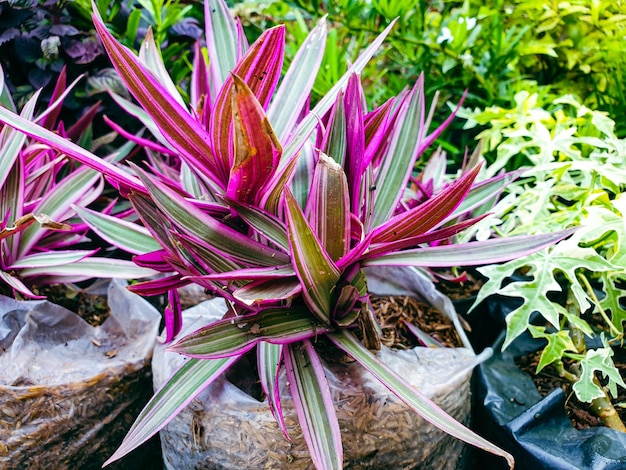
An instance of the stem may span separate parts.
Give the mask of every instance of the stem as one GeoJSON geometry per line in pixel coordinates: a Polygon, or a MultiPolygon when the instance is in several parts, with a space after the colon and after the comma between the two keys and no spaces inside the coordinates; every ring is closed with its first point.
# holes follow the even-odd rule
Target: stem
{"type": "MultiPolygon", "coordinates": [[[[591,411],[599,417],[606,426],[626,433],[626,427],[620,417],[607,394],[603,391],[603,396],[595,399],[591,402],[591,411]]],[[[594,383],[602,388],[596,378],[594,377],[594,383]]]]}
{"type": "MultiPolygon", "coordinates": [[[[626,433],[626,427],[612,403],[610,398],[598,381],[596,377],[592,380],[599,386],[603,393],[602,397],[592,400],[590,406],[590,411],[595,415],[608,427],[626,433]]],[[[574,384],[579,381],[580,377],[576,374],[566,370],[562,362],[558,361],[552,364],[559,376],[563,378],[572,384],[574,384]]]]}
{"type": "Polygon", "coordinates": [[[553,366],[556,370],[558,375],[566,380],[572,384],[577,383],[580,377],[566,370],[562,361],[553,362],[553,366]]]}
{"type": "Polygon", "coordinates": [[[621,337],[621,332],[619,331],[608,317],[608,316],[602,307],[589,282],[583,274],[579,274],[579,277],[585,286],[589,295],[597,308],[598,311],[608,326],[612,334],[617,337],[621,337]]]}

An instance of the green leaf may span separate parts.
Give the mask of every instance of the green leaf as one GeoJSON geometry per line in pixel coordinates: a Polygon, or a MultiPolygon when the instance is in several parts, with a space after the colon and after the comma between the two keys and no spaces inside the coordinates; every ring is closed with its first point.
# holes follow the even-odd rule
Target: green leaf
{"type": "Polygon", "coordinates": [[[584,311],[590,305],[584,290],[577,279],[576,272],[579,268],[595,272],[611,271],[616,268],[590,248],[580,248],[574,239],[559,243],[552,250],[546,250],[500,265],[494,265],[478,268],[479,272],[489,279],[482,287],[474,305],[476,305],[489,295],[497,293],[501,295],[523,298],[523,305],[509,313],[506,319],[507,325],[507,335],[503,348],[507,347],[515,338],[528,328],[530,315],[535,311],[539,311],[542,316],[556,328],[559,324],[559,309],[548,299],[548,292],[561,292],[561,287],[556,278],[558,273],[564,274],[579,305],[580,310],[584,311]],[[513,282],[502,288],[502,282],[523,266],[529,269],[526,273],[531,279],[513,282]]]}
{"type": "Polygon", "coordinates": [[[144,227],[121,219],[120,218],[99,213],[91,210],[73,205],[72,207],[82,219],[92,230],[106,241],[115,246],[119,247],[132,254],[143,254],[162,249],[161,245],[154,239],[144,227]]]}
{"type": "Polygon", "coordinates": [[[391,370],[383,364],[353,336],[345,331],[327,335],[337,346],[349,354],[401,400],[423,418],[440,429],[458,439],[506,459],[511,469],[514,465],[514,460],[512,456],[467,428],[450,416],[416,388],[407,383],[400,375],[391,370]]]}
{"type": "Polygon", "coordinates": [[[619,331],[624,332],[624,322],[626,322],[626,311],[622,306],[619,299],[626,298],[626,290],[620,287],[624,283],[616,276],[612,276],[608,273],[601,273],[602,285],[602,290],[605,295],[600,301],[601,308],[611,312],[611,321],[613,324],[619,331]]]}
{"type": "Polygon", "coordinates": [[[341,470],[343,466],[343,454],[340,429],[328,383],[320,360],[310,341],[306,341],[296,344],[291,344],[285,348],[285,365],[290,389],[301,428],[315,467],[319,469],[334,469],[341,470]]]}
{"type": "Polygon", "coordinates": [[[202,391],[234,363],[238,360],[238,355],[229,358],[209,360],[189,359],[181,366],[155,394],[141,412],[124,439],[121,445],[109,459],[102,465],[105,466],[121,458],[148,440],[164,427],[202,391]]]}
{"type": "Polygon", "coordinates": [[[303,287],[303,298],[313,314],[325,322],[329,322],[336,283],[340,277],[340,272],[307,222],[302,211],[289,190],[286,186],[284,196],[289,241],[291,248],[292,263],[303,287]]]}
{"type": "Polygon", "coordinates": [[[167,349],[192,357],[210,359],[238,355],[250,349],[260,341],[265,341],[278,344],[294,342],[328,332],[329,328],[318,322],[305,307],[268,308],[251,315],[245,315],[217,321],[186,336],[167,349]]]}
{"type": "Polygon", "coordinates": [[[546,366],[562,359],[565,352],[568,351],[576,353],[577,350],[569,335],[569,331],[565,330],[552,333],[546,333],[545,328],[533,326],[529,326],[529,330],[534,338],[544,338],[549,342],[543,349],[536,371],[537,374],[546,366]]]}
{"type": "Polygon", "coordinates": [[[621,377],[612,360],[613,352],[611,348],[606,347],[593,350],[588,350],[587,353],[580,363],[582,368],[581,373],[580,380],[572,386],[579,400],[589,403],[596,399],[604,396],[604,392],[594,381],[596,371],[600,372],[603,377],[608,380],[608,385],[610,392],[613,397],[617,397],[617,384],[626,389],[626,385],[621,377]]]}

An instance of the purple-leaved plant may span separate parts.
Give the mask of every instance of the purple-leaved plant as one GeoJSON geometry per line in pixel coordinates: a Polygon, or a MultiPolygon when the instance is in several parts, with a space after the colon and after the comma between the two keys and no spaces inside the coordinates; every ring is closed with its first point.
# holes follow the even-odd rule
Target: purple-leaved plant
{"type": "MultiPolygon", "coordinates": [[[[87,225],[76,217],[75,208],[87,206],[100,196],[103,188],[103,177],[98,171],[83,165],[76,166],[74,162],[50,147],[28,139],[26,135],[5,125],[0,128],[0,249],[0,282],[19,295],[29,298],[39,298],[31,289],[32,284],[55,284],[80,281],[91,278],[138,277],[142,278],[155,274],[152,270],[139,267],[129,261],[96,256],[98,249],[71,249],[74,245],[86,241],[87,225]]],[[[48,108],[42,114],[34,115],[39,93],[35,94],[24,106],[21,112],[21,118],[70,139],[80,139],[96,113],[97,104],[70,128],[65,129],[62,123],[56,123],[63,100],[74,85],[67,86],[64,69],[59,77],[48,108]]],[[[13,107],[11,96],[4,87],[4,74],[0,68],[0,90],[5,106],[13,107]]],[[[131,149],[130,144],[109,158],[121,158],[131,149]]]]}
{"type": "Polygon", "coordinates": [[[128,199],[160,248],[148,253],[141,249],[141,238],[128,233],[129,224],[85,210],[79,212],[86,222],[111,243],[129,248],[135,239],[136,263],[169,274],[132,287],[142,294],[169,292],[171,304],[165,313],[166,341],[177,340],[169,349],[190,357],[144,408],[111,462],[121,457],[154,435],[207,386],[249,350],[257,351],[259,378],[279,426],[286,432],[276,380],[283,366],[307,445],[317,468],[342,468],[343,457],[340,431],[328,387],[313,339],[326,340],[355,359],[423,418],[456,437],[512,461],[511,456],[458,423],[376,358],[379,341],[363,268],[380,265],[432,267],[468,266],[505,261],[530,253],[566,236],[571,232],[453,244],[449,240],[481,218],[467,215],[493,198],[507,181],[506,175],[475,184],[479,165],[469,166],[455,182],[439,186],[418,202],[409,190],[415,162],[443,131],[455,113],[432,132],[425,102],[423,77],[411,88],[374,110],[367,110],[358,74],[380,45],[392,25],[351,65],[347,74],[309,111],[309,94],[324,51],[326,28],[323,21],[313,29],[282,79],[284,27],[267,30],[250,47],[223,0],[205,2],[207,63],[197,47],[189,104],[184,103],[166,71],[150,33],[138,56],[119,44],[107,30],[94,7],[94,23],[112,62],[138,104],[116,97],[119,103],[142,121],[156,139],[149,140],[118,131],[146,148],[149,168],[117,166],[1,108],[0,120],[103,173],[128,199]],[[182,338],[176,338],[182,324],[175,289],[192,281],[226,300],[229,306],[224,318],[182,338]]]}

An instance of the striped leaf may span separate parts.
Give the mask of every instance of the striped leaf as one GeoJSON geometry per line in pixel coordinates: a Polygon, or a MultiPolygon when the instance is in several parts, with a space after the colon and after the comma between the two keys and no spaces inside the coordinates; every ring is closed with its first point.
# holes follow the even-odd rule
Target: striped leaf
{"type": "Polygon", "coordinates": [[[239,355],[249,350],[260,341],[264,341],[276,344],[285,344],[313,337],[328,332],[330,328],[318,322],[306,308],[285,308],[268,308],[251,315],[244,315],[217,321],[186,336],[167,349],[191,357],[207,359],[239,355]]]}
{"type": "Polygon", "coordinates": [[[457,180],[452,184],[425,202],[390,219],[373,231],[373,243],[389,242],[420,235],[442,223],[450,213],[456,209],[468,192],[481,167],[477,166],[457,180]]]}
{"type": "Polygon", "coordinates": [[[284,27],[275,27],[264,32],[241,59],[237,64],[219,92],[209,118],[209,133],[218,168],[217,173],[223,180],[228,178],[234,160],[233,113],[232,101],[231,96],[234,85],[233,74],[241,78],[248,86],[256,97],[262,108],[266,109],[281,73],[283,57],[284,41],[284,27]]]}
{"type": "Polygon", "coordinates": [[[333,292],[340,277],[340,272],[306,220],[300,208],[287,187],[284,196],[289,241],[291,249],[292,264],[303,287],[302,292],[305,301],[311,312],[325,323],[329,322],[332,309],[333,292]]]}
{"type": "Polygon", "coordinates": [[[308,202],[308,211],[312,229],[317,235],[326,251],[333,261],[340,259],[350,248],[350,212],[348,186],[347,179],[342,167],[332,159],[322,153],[320,153],[313,177],[308,202]]]}
{"type": "Polygon", "coordinates": [[[320,360],[310,341],[287,345],[284,350],[284,360],[289,386],[300,425],[314,464],[316,468],[328,470],[343,468],[343,453],[340,429],[328,383],[320,360]]]}
{"type": "Polygon", "coordinates": [[[73,205],[72,207],[81,218],[96,234],[109,243],[130,253],[135,254],[144,254],[155,251],[160,250],[161,246],[150,234],[145,228],[137,224],[122,219],[118,217],[111,216],[88,209],[73,205]]]}
{"type": "Polygon", "coordinates": [[[229,74],[234,68],[239,58],[238,34],[236,25],[229,8],[225,1],[221,0],[206,0],[204,3],[205,35],[208,55],[210,64],[211,83],[218,91],[227,78],[229,74]]]}
{"type": "Polygon", "coordinates": [[[287,439],[290,440],[284,419],[281,405],[278,380],[283,354],[283,345],[270,343],[262,341],[258,343],[257,363],[260,382],[263,390],[267,398],[270,409],[279,427],[287,439]]]}
{"type": "Polygon", "coordinates": [[[327,34],[326,20],[322,18],[309,34],[298,50],[278,88],[268,109],[267,115],[276,133],[280,142],[286,142],[290,134],[295,127],[301,111],[308,99],[323,57],[327,34]]]}
{"type": "Polygon", "coordinates": [[[266,116],[263,109],[251,90],[242,79],[232,74],[233,85],[231,97],[232,101],[234,145],[234,158],[231,165],[226,194],[230,199],[246,203],[258,203],[263,196],[262,190],[274,174],[279,162],[282,149],[266,116]]]}
{"type": "Polygon", "coordinates": [[[238,355],[229,358],[210,360],[189,359],[170,377],[162,388],[158,390],[141,412],[124,439],[121,445],[109,459],[102,465],[105,466],[121,458],[144,443],[162,429],[202,391],[238,360],[238,355]]]}
{"type": "Polygon", "coordinates": [[[289,261],[289,257],[283,253],[254,241],[245,235],[233,229],[202,211],[175,191],[160,182],[152,181],[148,175],[137,168],[136,170],[144,184],[153,197],[154,201],[173,223],[180,227],[183,233],[209,244],[215,249],[220,251],[233,260],[249,264],[253,266],[269,266],[285,264],[289,261]]]}
{"type": "Polygon", "coordinates": [[[379,265],[398,266],[410,266],[436,268],[441,268],[459,266],[475,266],[498,263],[529,255],[558,241],[572,234],[576,229],[569,229],[561,231],[545,234],[526,236],[515,236],[507,238],[494,239],[450,245],[446,245],[406,250],[395,253],[386,254],[370,259],[365,259],[362,263],[362,267],[379,265]]]}
{"type": "Polygon", "coordinates": [[[196,169],[205,173],[225,188],[226,180],[216,177],[216,165],[212,149],[209,143],[209,136],[200,123],[193,118],[189,113],[146,68],[135,55],[119,43],[107,29],[103,22],[96,7],[93,16],[94,25],[113,65],[132,94],[152,118],[162,134],[188,164],[196,169]]]}

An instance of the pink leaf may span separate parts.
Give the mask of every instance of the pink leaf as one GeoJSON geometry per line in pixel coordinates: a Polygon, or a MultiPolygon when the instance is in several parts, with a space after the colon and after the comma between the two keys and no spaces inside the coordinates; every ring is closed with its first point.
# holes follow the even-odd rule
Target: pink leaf
{"type": "Polygon", "coordinates": [[[233,74],[232,103],[234,130],[234,156],[227,188],[227,196],[236,201],[247,203],[259,203],[263,195],[261,189],[266,185],[273,175],[280,160],[282,149],[266,116],[261,106],[250,89],[242,79],[233,74]]]}
{"type": "MultiPolygon", "coordinates": [[[[263,108],[266,109],[278,81],[282,69],[284,42],[284,27],[276,27],[266,31],[260,36],[233,70],[233,74],[241,78],[250,88],[263,108]]],[[[234,83],[232,74],[226,80],[216,99],[209,121],[209,130],[212,144],[215,154],[218,175],[226,182],[235,157],[233,144],[233,114],[231,94],[234,83]]]]}

